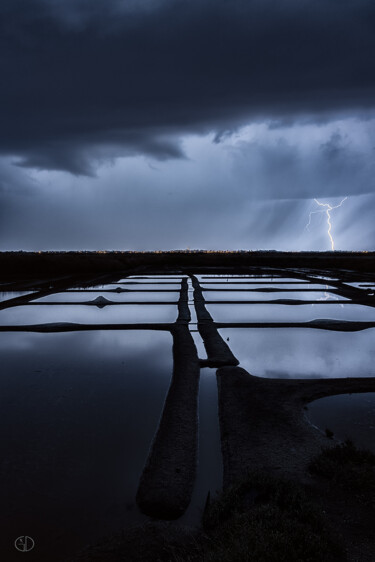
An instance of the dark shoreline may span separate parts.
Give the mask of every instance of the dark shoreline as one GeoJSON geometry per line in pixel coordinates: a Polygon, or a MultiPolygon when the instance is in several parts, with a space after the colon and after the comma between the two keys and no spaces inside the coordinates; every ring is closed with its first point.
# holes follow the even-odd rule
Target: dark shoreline
{"type": "Polygon", "coordinates": [[[235,251],[173,250],[171,251],[149,251],[145,252],[127,251],[87,251],[57,252],[53,251],[43,252],[0,252],[0,279],[7,280],[39,278],[79,275],[79,276],[104,274],[112,272],[127,272],[135,270],[139,273],[162,273],[194,269],[195,273],[208,272],[218,268],[222,273],[234,270],[240,272],[249,268],[304,268],[322,270],[348,270],[365,273],[375,270],[375,252],[295,252],[261,251],[235,251]]]}
{"type": "MultiPolygon", "coordinates": [[[[375,253],[329,252],[183,252],[57,252],[35,253],[13,252],[0,253],[2,291],[29,291],[0,304],[4,308],[33,303],[35,299],[77,286],[90,287],[116,281],[115,288],[104,290],[106,295],[122,291],[117,282],[121,277],[177,273],[189,276],[193,287],[197,327],[207,352],[207,360],[199,360],[188,326],[190,319],[187,279],[183,278],[178,306],[179,314],[176,324],[86,324],[60,323],[25,326],[1,326],[0,331],[54,332],[107,329],[158,329],[171,331],[174,338],[174,363],[173,378],[161,421],[139,487],[138,502],[154,520],[123,532],[120,537],[109,537],[78,555],[77,561],[101,560],[110,562],[121,559],[143,562],[159,559],[168,562],[197,562],[204,559],[210,562],[237,560],[231,549],[239,540],[220,542],[230,526],[227,516],[219,527],[194,529],[162,521],[178,518],[190,500],[196,470],[197,450],[197,408],[199,368],[206,366],[218,368],[219,418],[224,469],[224,493],[236,488],[249,471],[256,471],[258,480],[248,482],[245,497],[234,501],[233,508],[235,513],[245,505],[240,522],[233,518],[233,526],[243,537],[249,525],[257,536],[260,531],[267,545],[270,532],[282,522],[286,525],[283,536],[274,543],[277,550],[286,542],[294,541],[297,553],[301,538],[312,532],[320,551],[308,560],[332,560],[337,558],[325,558],[330,529],[338,528],[337,546],[343,550],[338,560],[357,561],[357,552],[366,552],[365,562],[373,560],[374,547],[372,526],[373,506],[362,505],[350,489],[342,492],[335,485],[315,480],[308,470],[309,462],[318,458],[321,446],[333,449],[335,442],[312,425],[306,418],[306,404],[322,396],[351,392],[369,392],[374,390],[375,378],[298,380],[262,379],[237,366],[238,362],[217,330],[228,325],[239,327],[298,327],[354,331],[373,327],[373,323],[321,319],[303,323],[216,323],[206,309],[202,290],[195,274],[212,275],[262,275],[276,279],[292,277],[311,284],[329,278],[330,292],[353,303],[374,307],[374,283],[375,253]],[[314,509],[326,514],[315,530],[309,523],[310,502],[298,504],[298,515],[281,510],[262,488],[262,478],[271,481],[276,497],[285,484],[292,498],[302,489],[318,499],[314,509]],[[308,524],[295,539],[293,530],[302,515],[308,524]],[[268,512],[266,529],[257,529],[258,515],[268,512]],[[221,543],[224,557],[218,558],[215,542],[221,543]],[[363,288],[353,282],[364,282],[363,288]]],[[[92,306],[104,306],[105,298],[88,302],[92,306]]],[[[213,510],[208,498],[206,514],[213,510]]],[[[162,295],[170,289],[153,289],[162,295]]],[[[375,475],[371,467],[371,492],[375,475]]],[[[262,293],[276,289],[256,289],[262,293]]]]}

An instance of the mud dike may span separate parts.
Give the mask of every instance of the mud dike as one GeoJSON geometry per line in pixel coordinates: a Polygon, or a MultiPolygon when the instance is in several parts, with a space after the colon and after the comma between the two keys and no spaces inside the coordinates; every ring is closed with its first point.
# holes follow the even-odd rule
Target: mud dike
{"type": "Polygon", "coordinates": [[[292,312],[308,304],[324,304],[328,313],[336,305],[373,310],[375,303],[374,274],[327,270],[247,268],[239,277],[231,270],[227,278],[213,273],[199,278],[189,272],[189,279],[181,269],[169,281],[162,270],[161,277],[135,277],[136,271],[126,271],[121,282],[111,274],[85,280],[65,276],[47,281],[6,284],[3,290],[25,293],[0,302],[0,310],[10,318],[12,311],[22,311],[24,307],[34,312],[60,306],[73,311],[77,305],[91,312],[121,306],[125,313],[128,305],[160,305],[178,307],[178,319],[174,322],[147,322],[103,323],[104,314],[94,323],[54,321],[49,323],[1,323],[0,332],[29,332],[42,333],[105,330],[121,331],[134,330],[159,330],[171,333],[173,341],[173,367],[171,381],[159,423],[139,482],[136,500],[141,511],[152,518],[171,520],[179,518],[189,506],[197,473],[198,443],[198,403],[200,368],[217,368],[218,404],[223,470],[223,484],[226,488],[251,469],[272,471],[276,474],[301,477],[311,457],[332,442],[308,422],[304,408],[309,402],[329,395],[375,391],[375,378],[285,379],[254,376],[243,368],[218,330],[232,328],[263,328],[267,340],[267,329],[297,328],[343,332],[355,332],[375,328],[375,318],[370,315],[336,318],[316,318],[295,322],[291,321],[292,312]],[[271,318],[246,319],[242,322],[236,321],[218,322],[211,308],[220,304],[251,305],[252,312],[259,305],[273,305],[271,318]],[[199,358],[192,331],[198,331],[208,357],[199,358]],[[215,291],[236,291],[235,300],[217,300],[215,291]],[[275,311],[291,304],[286,320],[274,322],[275,311]],[[193,304],[197,320],[197,330],[193,329],[188,291],[193,290],[193,304]],[[146,288],[152,279],[157,280],[157,288],[146,288]],[[74,290],[79,290],[79,298],[75,300],[69,297],[74,290]],[[63,292],[67,298],[60,300],[53,296],[63,292]],[[177,291],[181,281],[180,293],[170,299],[172,293],[177,291]],[[228,289],[229,277],[234,288],[228,289]],[[306,300],[300,300],[302,291],[306,300]],[[317,293],[326,295],[319,299],[317,293]]]}
{"type": "MultiPolygon", "coordinates": [[[[188,303],[188,281],[183,279],[178,304],[179,316],[171,331],[173,338],[173,358],[174,364],[172,380],[159,426],[141,478],[137,494],[137,502],[142,512],[156,519],[176,519],[184,513],[190,502],[196,476],[198,441],[198,400],[200,367],[217,367],[219,417],[223,466],[223,487],[229,487],[250,470],[259,469],[290,477],[302,477],[310,458],[319,452],[322,446],[330,445],[328,439],[307,421],[304,408],[309,402],[329,395],[358,392],[375,392],[375,378],[318,379],[314,380],[299,379],[287,380],[257,377],[238,366],[239,362],[218,331],[218,327],[230,326],[243,327],[263,327],[276,325],[280,327],[305,327],[344,331],[355,331],[372,327],[373,323],[328,320],[324,319],[303,323],[231,323],[215,323],[207,308],[200,283],[195,275],[190,275],[194,293],[194,305],[197,317],[197,328],[207,352],[207,359],[199,359],[189,327],[191,319],[188,303]]],[[[373,306],[373,301],[359,289],[348,287],[338,282],[334,286],[338,297],[356,296],[359,302],[373,306]]],[[[273,304],[289,304],[290,301],[273,301],[273,304]]],[[[301,278],[311,283],[311,278],[301,274],[301,278]]],[[[304,304],[301,300],[294,304],[304,304]]]]}
{"type": "Polygon", "coordinates": [[[190,502],[196,475],[198,443],[198,399],[200,367],[207,364],[212,366],[230,365],[234,366],[239,363],[219,334],[210,315],[205,308],[204,299],[197,279],[192,277],[194,292],[194,303],[198,321],[198,330],[203,340],[208,357],[206,361],[199,359],[196,347],[189,329],[191,317],[188,302],[188,283],[186,279],[182,280],[180,296],[178,304],[179,316],[171,331],[173,338],[173,376],[158,429],[140,481],[136,499],[142,512],[154,518],[176,519],[184,513],[190,502]]]}

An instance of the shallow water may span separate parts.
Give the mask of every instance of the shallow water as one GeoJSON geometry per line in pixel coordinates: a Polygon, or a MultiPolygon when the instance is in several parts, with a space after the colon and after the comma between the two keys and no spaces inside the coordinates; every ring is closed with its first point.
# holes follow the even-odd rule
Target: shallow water
{"type": "Polygon", "coordinates": [[[102,308],[80,305],[74,306],[52,305],[45,306],[21,306],[0,311],[0,325],[4,326],[13,325],[25,325],[45,323],[66,322],[93,324],[116,324],[139,323],[166,323],[175,322],[177,315],[177,307],[168,305],[157,305],[153,306],[147,305],[110,306],[102,308]]]}
{"type": "Polygon", "coordinates": [[[166,302],[172,302],[176,303],[178,301],[180,293],[178,292],[155,293],[149,292],[125,292],[121,293],[97,291],[92,292],[76,291],[68,291],[66,292],[56,293],[34,300],[35,303],[44,302],[90,302],[99,297],[102,297],[113,302],[157,302],[161,301],[166,302]]]}
{"type": "Polygon", "coordinates": [[[360,282],[345,282],[345,285],[347,285],[351,287],[358,288],[362,288],[366,287],[368,288],[375,285],[371,284],[373,285],[368,285],[362,281],[360,282]]]}
{"type": "Polygon", "coordinates": [[[275,378],[343,377],[360,377],[375,376],[375,350],[374,345],[375,329],[371,328],[360,332],[339,332],[305,328],[306,329],[290,328],[263,329],[247,328],[240,329],[229,328],[218,330],[240,362],[240,366],[256,376],[275,378]]]}
{"type": "Polygon", "coordinates": [[[222,466],[220,433],[218,415],[216,369],[205,368],[201,370],[199,401],[199,442],[197,478],[195,484],[191,503],[187,511],[179,520],[182,524],[197,525],[201,519],[204,509],[205,501],[209,492],[211,499],[222,489],[222,466]]]}
{"type": "Polygon", "coordinates": [[[187,278],[187,276],[185,275],[164,275],[160,276],[154,275],[150,275],[148,276],[130,276],[125,278],[119,279],[119,282],[126,281],[140,280],[144,281],[161,280],[161,281],[166,280],[170,281],[171,280],[181,281],[183,278],[187,278]]]}
{"type": "MultiPolygon", "coordinates": [[[[16,537],[25,532],[38,538],[39,543],[53,560],[111,532],[144,519],[134,501],[140,475],[161,415],[172,372],[172,337],[168,331],[95,331],[48,334],[4,332],[0,334],[0,405],[3,423],[0,428],[4,454],[0,465],[1,475],[8,489],[0,503],[6,522],[4,533],[16,537]]],[[[375,376],[374,328],[352,333],[300,328],[234,329],[218,330],[244,368],[256,376],[282,378],[375,376]]],[[[177,303],[183,275],[120,278],[116,282],[61,291],[35,300],[35,304],[0,310],[0,325],[13,325],[70,322],[93,324],[170,323],[177,319],[177,304],[146,304],[160,302],[177,303]],[[98,296],[120,304],[99,308],[74,303],[94,301],[98,296]],[[124,287],[126,292],[115,292],[124,287]]],[[[312,284],[291,276],[198,276],[203,287],[211,287],[216,290],[203,292],[208,310],[217,322],[303,322],[318,318],[367,321],[375,321],[375,308],[351,304],[325,304],[326,300],[348,300],[327,290],[329,280],[312,284]],[[315,305],[228,304],[209,304],[209,300],[274,300],[278,299],[321,300],[315,305]],[[261,290],[267,287],[292,290],[267,293],[261,290]],[[209,283],[216,280],[224,280],[225,284],[209,283]]],[[[203,368],[201,372],[199,404],[199,466],[192,501],[181,522],[194,525],[199,523],[208,491],[213,495],[221,486],[222,473],[215,369],[203,368]]],[[[326,407],[322,400],[310,405],[309,412],[339,435],[346,436],[336,423],[348,416],[340,401],[332,400],[326,407]]],[[[192,282],[188,279],[189,308],[191,313],[190,329],[200,358],[206,358],[206,351],[197,329],[192,282]]],[[[360,421],[352,423],[360,430],[367,423],[364,433],[373,435],[369,429],[367,411],[362,402],[356,409],[360,421]]]]}
{"type": "Polygon", "coordinates": [[[216,322],[307,322],[316,319],[320,319],[324,318],[329,319],[355,321],[375,321],[375,308],[360,305],[350,304],[331,304],[327,306],[324,304],[309,304],[297,306],[293,305],[279,305],[275,306],[264,304],[207,304],[206,308],[216,322]]]}
{"type": "Polygon", "coordinates": [[[0,302],[2,302],[18,297],[25,295],[31,294],[35,291],[2,291],[4,292],[0,292],[0,302]]]}
{"type": "Polygon", "coordinates": [[[181,283],[169,284],[168,285],[161,283],[140,283],[136,285],[132,285],[113,283],[111,284],[96,285],[89,287],[75,287],[68,290],[68,292],[75,291],[85,291],[89,293],[91,291],[111,291],[122,290],[126,293],[128,291],[140,292],[151,291],[161,292],[180,291],[181,287],[181,283]]]}
{"type": "Polygon", "coordinates": [[[88,541],[143,518],[135,505],[135,492],[162,410],[172,373],[172,339],[169,333],[155,332],[113,332],[98,331],[72,334],[2,334],[0,348],[2,375],[0,380],[1,438],[3,453],[1,471],[4,495],[0,503],[2,514],[2,535],[16,537],[25,532],[38,540],[38,546],[50,552],[50,560],[58,559],[57,554],[82,546],[88,541]]]}
{"type": "Polygon", "coordinates": [[[321,291],[328,290],[330,286],[323,284],[302,283],[284,284],[275,283],[271,284],[260,284],[256,283],[252,284],[247,284],[242,282],[240,283],[217,284],[211,283],[201,283],[201,287],[203,291],[206,291],[207,295],[213,291],[222,290],[235,291],[246,295],[254,291],[258,291],[260,295],[270,289],[277,289],[284,294],[286,299],[289,291],[294,291],[303,290],[311,293],[313,299],[315,291],[321,291]]]}
{"type": "Polygon", "coordinates": [[[252,282],[256,282],[259,281],[263,283],[267,283],[271,284],[281,282],[279,281],[294,283],[294,282],[301,283],[309,283],[309,281],[305,281],[298,278],[277,276],[261,275],[244,275],[240,276],[236,275],[219,275],[215,276],[197,275],[197,279],[203,284],[209,283],[216,280],[225,281],[228,279],[231,282],[235,282],[239,281],[242,282],[248,280],[252,282]]]}
{"type": "Polygon", "coordinates": [[[349,439],[353,441],[357,446],[372,450],[375,454],[375,393],[360,393],[358,394],[342,395],[327,397],[313,402],[308,405],[307,416],[309,420],[323,431],[327,428],[333,431],[335,439],[342,441],[349,439]]]}
{"type": "Polygon", "coordinates": [[[269,293],[265,292],[247,292],[233,291],[215,290],[208,292],[204,292],[204,297],[207,304],[211,301],[270,301],[282,299],[301,300],[325,301],[345,300],[349,301],[350,299],[341,296],[327,291],[307,292],[309,291],[290,291],[286,292],[278,291],[269,293]]]}

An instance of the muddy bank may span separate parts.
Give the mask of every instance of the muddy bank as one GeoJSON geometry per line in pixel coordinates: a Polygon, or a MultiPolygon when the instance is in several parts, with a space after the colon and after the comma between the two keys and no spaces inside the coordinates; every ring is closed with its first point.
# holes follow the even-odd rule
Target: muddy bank
{"type": "Polygon", "coordinates": [[[243,323],[235,322],[215,322],[216,328],[259,328],[263,329],[272,328],[303,328],[322,329],[327,330],[349,332],[360,331],[375,327],[375,322],[361,321],[333,320],[335,319],[317,319],[312,321],[302,322],[241,322],[243,323]]]}
{"type": "Polygon", "coordinates": [[[375,551],[372,526],[373,508],[361,502],[354,493],[318,479],[309,473],[309,464],[313,457],[319,458],[322,446],[335,446],[334,442],[310,425],[305,416],[304,406],[311,401],[321,397],[339,393],[375,391],[375,378],[296,380],[265,379],[252,376],[240,367],[224,367],[217,370],[219,393],[219,409],[224,467],[224,494],[205,510],[201,528],[193,529],[159,522],[145,525],[111,538],[85,550],[73,560],[77,562],[96,560],[111,562],[122,558],[142,562],[154,559],[166,562],[188,560],[192,562],[206,562],[248,560],[248,552],[255,552],[256,560],[294,560],[371,562],[375,551]]]}
{"type": "Polygon", "coordinates": [[[249,470],[262,470],[291,477],[303,477],[308,463],[314,455],[318,454],[322,446],[327,446],[332,443],[325,435],[310,424],[305,414],[304,406],[315,399],[331,395],[352,392],[375,392],[375,378],[297,380],[267,379],[253,376],[240,367],[224,367],[217,370],[219,401],[219,417],[221,436],[224,474],[223,485],[227,487],[240,478],[249,470]]]}
{"type": "Polygon", "coordinates": [[[18,325],[0,326],[0,332],[33,332],[44,333],[67,332],[87,331],[108,330],[115,331],[128,330],[151,330],[172,331],[174,327],[174,323],[138,323],[116,324],[106,323],[108,324],[87,324],[64,322],[59,322],[57,323],[34,324],[30,325],[18,325]]]}
{"type": "Polygon", "coordinates": [[[195,276],[191,276],[192,282],[194,289],[194,304],[197,316],[199,333],[202,338],[207,354],[207,360],[201,362],[201,366],[217,367],[227,365],[238,365],[239,362],[221,336],[218,332],[217,328],[211,316],[205,306],[205,300],[199,282],[195,276]]]}
{"type": "Polygon", "coordinates": [[[178,319],[172,330],[173,342],[173,375],[159,426],[141,477],[136,497],[137,503],[143,513],[157,519],[176,519],[184,513],[190,502],[196,475],[198,443],[198,399],[200,367],[197,351],[188,326],[190,315],[188,300],[187,282],[183,279],[180,297],[178,319]]]}

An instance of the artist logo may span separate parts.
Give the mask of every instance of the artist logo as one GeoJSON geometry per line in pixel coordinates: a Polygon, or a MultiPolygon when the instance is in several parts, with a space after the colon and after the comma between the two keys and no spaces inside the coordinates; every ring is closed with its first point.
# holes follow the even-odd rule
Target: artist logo
{"type": "Polygon", "coordinates": [[[21,552],[28,552],[32,550],[34,548],[35,544],[34,540],[31,537],[27,536],[20,536],[14,541],[15,548],[21,552]]]}

